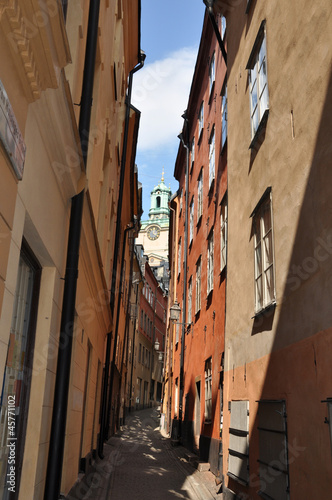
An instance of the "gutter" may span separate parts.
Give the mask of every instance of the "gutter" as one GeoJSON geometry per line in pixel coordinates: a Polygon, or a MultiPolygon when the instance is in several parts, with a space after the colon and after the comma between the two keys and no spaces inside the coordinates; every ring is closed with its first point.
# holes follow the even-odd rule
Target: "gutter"
{"type": "MultiPolygon", "coordinates": [[[[84,197],[84,188],[80,193],[74,196],[72,201],[67,251],[66,267],[60,331],[60,338],[54,396],[52,422],[44,496],[44,500],[58,500],[60,495],[67,414],[69,386],[71,363],[72,344],[74,327],[80,240],[82,221],[84,197]]],[[[79,133],[83,160],[86,171],[88,150],[91,112],[98,31],[100,0],[90,0],[89,14],[85,61],[83,79],[79,125],[79,133]]]]}

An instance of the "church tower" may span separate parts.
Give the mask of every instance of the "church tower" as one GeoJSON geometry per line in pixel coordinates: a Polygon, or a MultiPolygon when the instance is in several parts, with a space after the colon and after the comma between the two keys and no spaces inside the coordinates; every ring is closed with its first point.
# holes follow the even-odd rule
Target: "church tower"
{"type": "Polygon", "coordinates": [[[163,171],[160,183],[151,191],[151,201],[149,213],[149,219],[141,222],[141,228],[136,243],[144,246],[144,254],[149,257],[149,263],[151,267],[159,267],[164,261],[168,261],[168,245],[169,223],[169,214],[170,210],[168,205],[171,197],[171,189],[167,187],[164,181],[164,171],[163,171]]]}

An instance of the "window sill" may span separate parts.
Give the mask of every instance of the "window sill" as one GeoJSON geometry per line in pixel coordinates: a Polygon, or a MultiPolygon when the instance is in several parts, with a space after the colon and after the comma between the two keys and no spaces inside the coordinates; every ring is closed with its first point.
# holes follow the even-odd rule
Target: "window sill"
{"type": "Polygon", "coordinates": [[[213,288],[211,288],[210,292],[209,290],[207,294],[206,301],[208,301],[209,300],[211,295],[212,295],[213,291],[213,288]]]}
{"type": "Polygon", "coordinates": [[[249,149],[253,149],[259,138],[263,130],[265,129],[269,113],[269,109],[266,109],[263,115],[255,134],[249,146],[249,149]]]}
{"type": "Polygon", "coordinates": [[[220,271],[219,275],[220,277],[224,276],[224,275],[226,271],[227,264],[226,263],[220,271]]]}
{"type": "Polygon", "coordinates": [[[254,316],[250,319],[256,319],[262,316],[264,316],[273,309],[277,308],[276,307],[276,301],[274,300],[269,304],[265,306],[254,314],[254,316]]]}

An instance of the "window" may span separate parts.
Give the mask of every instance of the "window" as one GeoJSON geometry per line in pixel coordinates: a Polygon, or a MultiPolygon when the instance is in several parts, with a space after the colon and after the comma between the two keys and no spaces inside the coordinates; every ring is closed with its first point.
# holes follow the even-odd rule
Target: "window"
{"type": "Polygon", "coordinates": [[[202,130],[203,132],[204,120],[204,102],[202,102],[200,107],[198,119],[199,121],[199,139],[201,138],[202,130]]]}
{"type": "Polygon", "coordinates": [[[275,302],[274,271],[273,231],[272,228],[272,210],[271,193],[270,188],[267,191],[267,197],[264,193],[262,200],[258,206],[253,216],[254,242],[255,264],[255,312],[258,312],[275,302]]]}
{"type": "Polygon", "coordinates": [[[258,414],[259,448],[259,476],[261,479],[261,487],[258,494],[264,498],[278,498],[278,500],[289,500],[289,477],[287,451],[288,446],[287,441],[286,401],[259,401],[258,414]]]}
{"type": "Polygon", "coordinates": [[[221,272],[226,266],[227,256],[227,198],[225,197],[221,204],[221,241],[220,268],[221,272]]]}
{"type": "Polygon", "coordinates": [[[203,211],[203,169],[201,169],[198,179],[198,185],[197,204],[197,223],[198,223],[202,215],[203,211]]]}
{"type": "Polygon", "coordinates": [[[190,219],[189,238],[189,244],[191,244],[193,239],[194,233],[194,196],[190,204],[190,219]]]}
{"type": "Polygon", "coordinates": [[[209,69],[209,87],[210,97],[213,90],[213,88],[215,81],[215,53],[213,53],[212,56],[209,69]]]}
{"type": "Polygon", "coordinates": [[[269,106],[269,100],[267,78],[266,47],[265,22],[263,22],[260,29],[252,52],[247,65],[247,69],[249,70],[249,88],[250,100],[251,122],[251,131],[252,139],[254,139],[260,124],[266,119],[269,106]]]}
{"type": "Polygon", "coordinates": [[[189,281],[188,288],[188,304],[187,319],[187,323],[190,324],[192,323],[192,278],[191,276],[189,281]]]}
{"type": "Polygon", "coordinates": [[[181,270],[181,253],[182,241],[181,237],[180,237],[178,245],[178,275],[180,274],[181,270]]]}
{"type": "Polygon", "coordinates": [[[196,285],[195,304],[195,312],[197,313],[201,308],[201,257],[200,257],[196,265],[196,285]]]}
{"type": "Polygon", "coordinates": [[[139,344],[139,348],[138,361],[140,364],[141,360],[141,354],[142,346],[143,345],[139,344]]]}
{"type": "Polygon", "coordinates": [[[183,189],[181,189],[180,195],[180,199],[179,216],[181,216],[183,205],[183,189]]]}
{"type": "Polygon", "coordinates": [[[158,196],[156,198],[156,207],[159,208],[160,208],[161,204],[161,198],[162,197],[158,196]]]}
{"type": "Polygon", "coordinates": [[[206,422],[210,422],[212,419],[212,357],[211,357],[205,361],[205,410],[204,417],[206,422]]]}
{"type": "Polygon", "coordinates": [[[228,471],[227,475],[236,480],[247,485],[249,481],[249,401],[231,401],[230,407],[231,415],[231,419],[229,431],[229,448],[228,471]]]}
{"type": "Polygon", "coordinates": [[[209,188],[210,188],[215,177],[215,128],[213,127],[210,138],[209,145],[209,188]]]}
{"type": "Polygon", "coordinates": [[[193,137],[191,145],[191,168],[192,168],[194,163],[195,157],[195,137],[193,137]]]}
{"type": "Polygon", "coordinates": [[[227,137],[227,83],[225,83],[222,90],[222,148],[224,147],[227,137]]]}
{"type": "Polygon", "coordinates": [[[225,35],[226,29],[226,18],[223,16],[221,16],[221,36],[223,40],[225,35]]]}
{"type": "Polygon", "coordinates": [[[213,279],[214,257],[214,240],[213,229],[212,229],[209,236],[208,241],[207,272],[207,295],[211,294],[210,293],[213,289],[213,279]]]}

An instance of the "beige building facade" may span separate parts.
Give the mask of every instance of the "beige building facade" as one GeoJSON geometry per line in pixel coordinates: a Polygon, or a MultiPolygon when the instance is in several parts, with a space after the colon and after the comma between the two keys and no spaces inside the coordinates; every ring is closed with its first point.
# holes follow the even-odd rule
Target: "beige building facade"
{"type": "Polygon", "coordinates": [[[228,237],[224,388],[223,468],[224,480],[223,494],[226,500],[235,498],[295,500],[306,498],[324,498],[331,489],[332,466],[330,433],[331,429],[331,330],[332,320],[329,299],[331,292],[331,197],[330,193],[331,167],[330,143],[331,117],[331,4],[327,1],[311,5],[301,0],[293,2],[267,2],[255,1],[215,1],[214,6],[227,17],[228,75],[228,237]]]}

